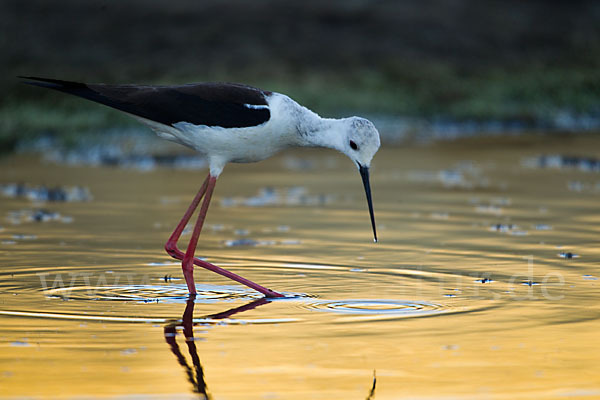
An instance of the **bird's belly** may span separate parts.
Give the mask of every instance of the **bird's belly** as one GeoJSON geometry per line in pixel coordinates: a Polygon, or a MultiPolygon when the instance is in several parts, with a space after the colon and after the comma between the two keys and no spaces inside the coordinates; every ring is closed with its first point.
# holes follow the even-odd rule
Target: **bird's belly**
{"type": "Polygon", "coordinates": [[[197,126],[185,123],[180,123],[175,125],[178,131],[176,135],[177,141],[198,151],[210,158],[219,158],[226,162],[247,163],[259,161],[268,158],[283,148],[288,147],[285,136],[277,134],[267,127],[263,126],[242,128],[228,128],[197,126]]]}

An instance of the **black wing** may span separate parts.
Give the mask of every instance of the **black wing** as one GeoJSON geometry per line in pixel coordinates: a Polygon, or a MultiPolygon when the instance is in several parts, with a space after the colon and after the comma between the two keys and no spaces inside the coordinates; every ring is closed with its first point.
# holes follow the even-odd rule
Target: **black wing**
{"type": "Polygon", "coordinates": [[[250,127],[262,124],[270,119],[270,112],[265,97],[271,93],[250,86],[228,83],[202,83],[172,86],[114,85],[90,84],[34,77],[20,77],[29,80],[24,83],[53,89],[94,101],[131,114],[167,125],[172,125],[179,122],[187,122],[192,124],[228,128],[250,127]]]}

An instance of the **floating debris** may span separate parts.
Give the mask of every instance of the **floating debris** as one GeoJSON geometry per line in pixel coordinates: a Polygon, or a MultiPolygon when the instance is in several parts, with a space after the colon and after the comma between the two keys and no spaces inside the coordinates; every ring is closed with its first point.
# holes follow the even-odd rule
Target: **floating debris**
{"type": "Polygon", "coordinates": [[[206,168],[208,164],[206,159],[197,153],[187,152],[182,153],[179,146],[166,143],[155,135],[150,135],[142,128],[123,129],[118,128],[102,130],[102,135],[90,134],[79,135],[67,144],[54,137],[44,136],[34,140],[25,140],[20,143],[20,150],[28,152],[35,151],[41,153],[46,161],[70,165],[105,166],[134,169],[146,171],[161,167],[196,170],[206,168]]]}
{"type": "Polygon", "coordinates": [[[462,187],[469,186],[462,172],[458,170],[443,170],[438,172],[438,177],[441,183],[442,182],[444,186],[449,187],[462,187]]]}
{"type": "Polygon", "coordinates": [[[593,193],[600,193],[600,182],[593,183],[592,182],[571,181],[567,182],[567,187],[569,191],[580,193],[584,192],[593,193]]]}
{"type": "Polygon", "coordinates": [[[32,240],[37,239],[37,236],[35,235],[19,234],[15,234],[11,236],[13,237],[12,238],[16,240],[32,240]]]}
{"type": "Polygon", "coordinates": [[[205,168],[208,165],[206,159],[195,155],[123,155],[119,157],[100,157],[100,165],[115,166],[120,168],[133,169],[141,171],[150,171],[160,167],[169,167],[177,169],[197,170],[205,168]]]}
{"type": "Polygon", "coordinates": [[[534,226],[535,229],[541,231],[552,230],[552,226],[545,224],[538,224],[534,226]]]}
{"type": "Polygon", "coordinates": [[[569,191],[577,192],[581,192],[587,189],[587,185],[579,181],[570,181],[567,183],[567,187],[569,191]]]}
{"type": "Polygon", "coordinates": [[[225,228],[226,227],[222,224],[208,224],[205,226],[209,229],[210,229],[215,232],[219,232],[224,230],[225,228]]]}
{"type": "Polygon", "coordinates": [[[430,215],[432,219],[444,220],[448,220],[449,218],[449,213],[445,212],[434,212],[430,215]]]}
{"type": "Polygon", "coordinates": [[[302,157],[292,156],[288,155],[283,158],[283,167],[290,170],[299,171],[317,170],[322,171],[326,169],[330,169],[335,168],[338,164],[339,160],[335,157],[327,156],[329,157],[318,157],[320,158],[312,157],[302,157]]]}
{"type": "Polygon", "coordinates": [[[279,244],[284,245],[297,245],[301,244],[301,241],[299,240],[295,240],[292,239],[288,240],[281,240],[279,243],[279,244]]]}
{"type": "Polygon", "coordinates": [[[488,205],[479,205],[475,207],[475,211],[478,213],[490,214],[499,215],[503,213],[502,208],[492,204],[488,205]]]}
{"type": "Polygon", "coordinates": [[[44,209],[40,209],[38,210],[33,212],[32,217],[31,215],[32,220],[36,221],[37,222],[44,222],[61,219],[60,218],[60,214],[56,212],[52,212],[44,209]]]}
{"type": "Polygon", "coordinates": [[[429,171],[417,170],[408,172],[408,178],[413,181],[420,182],[424,182],[439,183],[446,188],[456,188],[469,189],[487,187],[489,186],[489,180],[481,175],[481,170],[472,162],[466,161],[460,163],[453,168],[436,171],[429,171]]]}
{"type": "Polygon", "coordinates": [[[181,263],[182,262],[172,261],[167,261],[165,262],[152,262],[144,264],[144,265],[149,266],[165,266],[176,265],[180,265],[181,263]]]}
{"type": "Polygon", "coordinates": [[[15,198],[26,198],[32,201],[43,202],[76,202],[89,201],[93,198],[88,188],[78,186],[68,187],[57,186],[55,187],[48,187],[44,185],[40,186],[30,186],[20,183],[9,183],[7,184],[0,184],[0,193],[6,197],[15,198]]]}
{"type": "MultiPolygon", "coordinates": [[[[206,338],[200,337],[187,337],[185,338],[186,342],[202,341],[206,341],[206,338]]],[[[246,324],[246,322],[245,321],[241,321],[240,324],[246,324]]]]}
{"type": "Polygon", "coordinates": [[[526,165],[541,168],[572,168],[587,172],[600,172],[600,159],[592,157],[587,157],[568,155],[559,155],[556,154],[552,155],[542,155],[536,158],[524,161],[526,165]]]}
{"type": "Polygon", "coordinates": [[[511,235],[518,236],[524,236],[529,235],[527,231],[520,230],[517,225],[511,224],[507,224],[497,223],[499,224],[494,224],[490,226],[489,230],[494,232],[507,233],[511,235]]]}
{"type": "Polygon", "coordinates": [[[503,206],[509,206],[512,204],[512,200],[510,198],[498,197],[494,197],[496,198],[492,198],[490,202],[492,205],[503,206]]]}
{"type": "Polygon", "coordinates": [[[490,278],[485,277],[480,279],[475,280],[475,282],[482,283],[484,284],[487,283],[495,282],[490,278]]]}
{"type": "Polygon", "coordinates": [[[540,283],[530,280],[526,280],[528,281],[524,281],[523,280],[522,285],[526,285],[530,287],[535,285],[539,285],[540,283]]]}
{"type": "Polygon", "coordinates": [[[490,231],[500,232],[503,233],[507,233],[517,228],[517,226],[512,224],[504,224],[498,223],[500,224],[495,224],[491,226],[490,227],[490,231]]]}
{"type": "Polygon", "coordinates": [[[27,347],[31,345],[25,340],[23,341],[16,340],[18,341],[11,342],[10,345],[16,347],[27,347]]]}
{"type": "Polygon", "coordinates": [[[179,197],[163,196],[159,199],[159,200],[161,204],[166,205],[176,204],[180,204],[181,203],[181,199],[179,197]]]}
{"type": "Polygon", "coordinates": [[[113,143],[104,143],[92,145],[88,144],[81,144],[74,149],[54,149],[44,153],[46,159],[53,162],[75,166],[81,165],[94,166],[106,166],[130,169],[135,169],[141,171],[150,171],[160,167],[168,167],[178,169],[196,170],[206,168],[208,164],[205,158],[197,154],[151,154],[151,150],[142,146],[132,149],[118,141],[113,143]]]}
{"type": "Polygon", "coordinates": [[[591,275],[584,275],[582,276],[584,280],[595,280],[593,281],[597,280],[597,278],[591,275]]]}
{"type": "Polygon", "coordinates": [[[305,187],[293,187],[277,190],[270,187],[260,188],[256,196],[245,198],[225,198],[221,200],[221,207],[245,206],[250,207],[259,207],[285,205],[288,206],[324,205],[333,203],[336,196],[322,194],[310,195],[305,187]]]}
{"type": "Polygon", "coordinates": [[[314,159],[307,159],[298,157],[286,156],[283,160],[283,166],[287,169],[295,171],[305,171],[312,170],[316,169],[316,163],[314,159]]]}
{"type": "Polygon", "coordinates": [[[562,258],[569,259],[578,258],[579,256],[579,255],[569,252],[562,252],[557,255],[562,258]]]}
{"type": "Polygon", "coordinates": [[[511,235],[516,236],[524,236],[528,235],[528,232],[526,231],[518,230],[514,230],[510,232],[511,235]]]}
{"type": "Polygon", "coordinates": [[[442,349],[445,350],[456,350],[460,349],[460,346],[455,344],[449,344],[451,345],[446,345],[442,346],[442,349]]]}
{"type": "Polygon", "coordinates": [[[506,224],[498,223],[500,224],[495,224],[491,226],[490,226],[489,230],[491,231],[503,233],[507,233],[511,235],[518,236],[524,236],[528,235],[528,231],[519,230],[517,225],[511,224],[506,224]]]}
{"type": "Polygon", "coordinates": [[[227,240],[224,242],[227,247],[248,246],[255,246],[259,245],[260,242],[257,241],[252,239],[238,239],[234,240],[227,240]]]}
{"type": "Polygon", "coordinates": [[[13,211],[8,213],[7,218],[13,225],[17,225],[26,222],[42,222],[57,221],[65,223],[70,223],[73,221],[73,217],[63,216],[57,212],[53,212],[46,209],[30,210],[24,209],[26,210],[13,211]]]}
{"type": "Polygon", "coordinates": [[[298,245],[302,242],[298,240],[290,240],[292,239],[286,240],[277,241],[271,240],[257,240],[246,238],[241,238],[243,239],[227,240],[224,243],[225,246],[230,247],[246,246],[253,247],[258,246],[281,245],[298,245]]]}

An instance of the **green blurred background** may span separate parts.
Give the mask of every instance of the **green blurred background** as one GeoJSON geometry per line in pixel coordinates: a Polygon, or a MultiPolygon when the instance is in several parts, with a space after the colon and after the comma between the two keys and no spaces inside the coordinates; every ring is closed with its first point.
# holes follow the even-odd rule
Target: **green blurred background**
{"type": "Polygon", "coordinates": [[[120,1],[98,0],[4,0],[0,2],[1,45],[0,106],[0,147],[9,152],[22,139],[44,134],[67,135],[82,131],[98,131],[113,126],[128,126],[134,122],[108,109],[75,98],[19,84],[18,75],[31,75],[89,82],[171,84],[204,81],[235,81],[283,92],[322,115],[336,116],[358,114],[404,121],[433,121],[440,124],[474,123],[484,131],[483,121],[519,130],[564,131],[598,131],[600,115],[600,1],[557,1],[475,0],[419,1],[304,0],[300,1],[136,0],[120,1]]]}

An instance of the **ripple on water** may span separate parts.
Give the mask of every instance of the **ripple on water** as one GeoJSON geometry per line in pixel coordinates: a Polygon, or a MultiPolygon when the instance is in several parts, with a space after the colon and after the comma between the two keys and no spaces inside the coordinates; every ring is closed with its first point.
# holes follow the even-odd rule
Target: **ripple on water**
{"type": "MultiPolygon", "coordinates": [[[[384,271],[352,265],[307,264],[290,261],[238,260],[233,261],[225,259],[220,264],[243,266],[246,271],[257,269],[264,273],[265,269],[274,271],[273,276],[287,277],[296,270],[309,277],[291,289],[290,282],[286,282],[287,287],[295,292],[284,292],[285,298],[268,300],[261,305],[273,302],[279,303],[280,307],[271,307],[277,314],[260,321],[235,318],[231,320],[222,318],[223,312],[208,315],[200,321],[216,321],[215,315],[220,315],[218,323],[271,323],[299,321],[307,317],[308,313],[330,314],[331,322],[356,321],[372,321],[454,314],[481,310],[482,306],[446,297],[443,302],[427,299],[342,299],[317,297],[309,293],[317,288],[325,296],[337,289],[328,286],[320,287],[314,280],[332,282],[332,278],[344,278],[345,282],[364,279],[363,274],[371,274],[380,279],[390,274],[397,277],[399,270],[384,271]],[[304,316],[298,311],[289,310],[282,302],[286,302],[292,306],[304,310],[304,316]],[[288,319],[291,311],[294,318],[288,319]]],[[[173,284],[172,276],[166,275],[159,284],[134,284],[92,285],[88,282],[66,287],[44,288],[29,288],[47,298],[79,303],[67,314],[62,313],[67,305],[62,305],[51,311],[15,309],[1,313],[45,318],[94,319],[106,321],[137,322],[166,322],[173,316],[167,307],[136,309],[125,307],[112,308],[109,303],[116,302],[135,304],[185,304],[189,298],[187,287],[182,281],[173,284]],[[84,303],[97,302],[95,316],[80,312],[84,303]],[[140,311],[147,315],[131,316],[140,311]],[[170,316],[158,315],[165,312],[170,316]],[[101,302],[110,307],[101,306],[101,302]]],[[[222,303],[229,312],[227,302],[235,311],[238,306],[245,310],[254,302],[264,299],[261,293],[239,285],[220,285],[198,284],[195,303],[212,304],[222,303]]],[[[397,279],[421,280],[423,273],[411,274],[411,270],[402,270],[403,274],[397,279]]]]}
{"type": "MultiPolygon", "coordinates": [[[[47,298],[81,302],[88,301],[94,301],[160,304],[187,303],[189,299],[186,285],[108,285],[104,286],[79,286],[48,289],[42,292],[47,298]]],[[[238,318],[232,316],[246,310],[251,310],[261,305],[270,303],[261,294],[252,290],[237,286],[213,285],[197,285],[198,292],[195,298],[195,303],[211,304],[216,303],[232,303],[222,312],[214,313],[203,316],[201,314],[194,318],[194,323],[206,325],[274,324],[300,321],[300,319],[283,317],[253,318],[238,318]]],[[[54,311],[40,310],[0,310],[0,315],[20,316],[25,317],[76,320],[92,320],[106,322],[157,323],[165,323],[173,321],[172,317],[162,317],[157,314],[157,309],[149,308],[150,313],[146,315],[130,315],[131,308],[123,310],[119,309],[108,312],[106,308],[98,306],[96,313],[80,312],[61,312],[58,308],[54,311]]],[[[301,298],[301,294],[293,298],[301,298]]]]}
{"type": "MultiPolygon", "coordinates": [[[[183,285],[108,285],[104,286],[79,286],[49,289],[45,290],[44,294],[48,297],[66,300],[118,301],[130,301],[142,303],[160,302],[177,303],[185,303],[188,298],[187,286],[183,285]]],[[[195,301],[199,303],[211,303],[219,301],[249,301],[263,297],[260,293],[239,286],[219,285],[197,285],[198,292],[195,301]]]]}
{"type": "Polygon", "coordinates": [[[390,319],[411,317],[428,316],[456,311],[456,310],[444,305],[423,301],[413,301],[378,299],[347,299],[345,300],[312,300],[303,302],[302,307],[310,310],[343,314],[355,317],[351,319],[390,319]]]}

